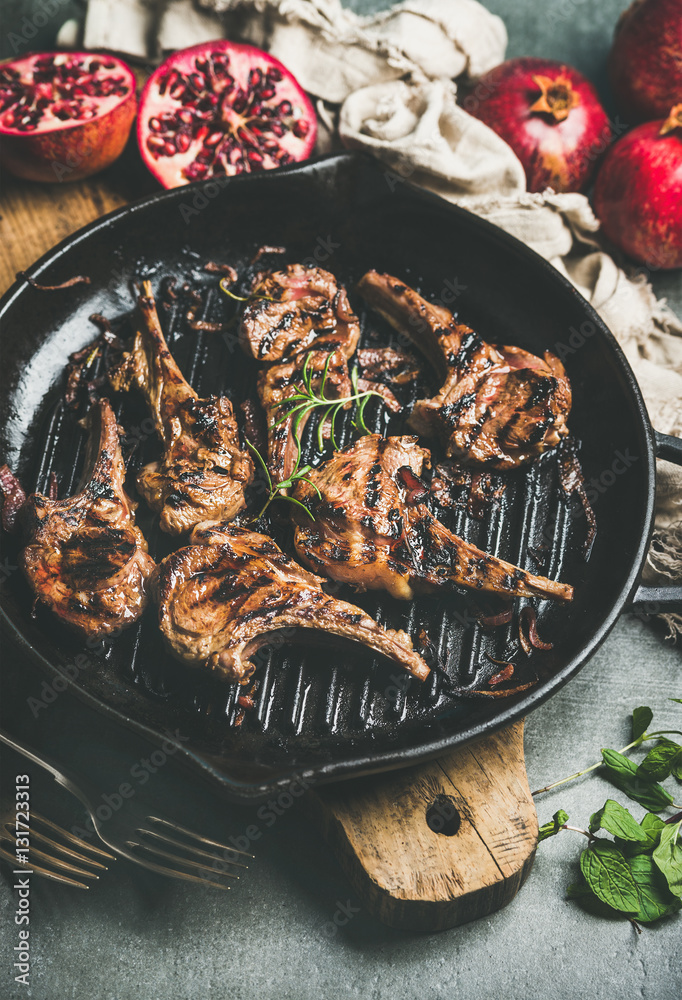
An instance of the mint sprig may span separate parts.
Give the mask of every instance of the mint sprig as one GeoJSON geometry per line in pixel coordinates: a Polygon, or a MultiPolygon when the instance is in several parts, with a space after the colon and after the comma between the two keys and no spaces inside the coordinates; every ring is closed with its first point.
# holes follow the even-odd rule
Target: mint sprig
{"type": "Polygon", "coordinates": [[[676,806],[669,791],[659,783],[672,775],[679,778],[682,767],[682,746],[670,739],[669,735],[682,735],[676,730],[647,731],[654,717],[650,708],[642,706],[632,712],[632,742],[621,751],[602,749],[602,761],[533,793],[537,795],[597,769],[629,798],[649,810],[639,822],[626,807],[612,799],[607,799],[603,806],[591,816],[588,830],[568,825],[568,813],[558,809],[551,821],[540,826],[539,843],[566,830],[577,832],[588,838],[588,846],[581,852],[580,863],[582,881],[568,887],[568,897],[577,901],[592,912],[605,916],[628,918],[640,933],[640,924],[650,923],[673,914],[682,908],[682,812],[664,819],[658,814],[676,806]],[[649,751],[639,765],[625,756],[625,752],[656,738],[658,744],[649,751]],[[600,831],[613,836],[613,840],[597,835],[600,831]]]}

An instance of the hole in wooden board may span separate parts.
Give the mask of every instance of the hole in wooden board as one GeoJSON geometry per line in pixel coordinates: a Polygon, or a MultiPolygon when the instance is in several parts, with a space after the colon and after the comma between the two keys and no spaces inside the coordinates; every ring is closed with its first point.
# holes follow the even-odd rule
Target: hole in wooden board
{"type": "Polygon", "coordinates": [[[426,810],[426,821],[429,828],[435,833],[447,836],[454,836],[459,830],[461,823],[461,817],[453,799],[445,794],[438,794],[426,810]]]}

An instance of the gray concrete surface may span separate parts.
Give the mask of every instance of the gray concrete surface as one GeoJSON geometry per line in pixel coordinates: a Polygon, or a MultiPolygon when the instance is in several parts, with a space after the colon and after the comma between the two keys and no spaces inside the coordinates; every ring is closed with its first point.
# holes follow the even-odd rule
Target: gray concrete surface
{"type": "MultiPolygon", "coordinates": [[[[293,807],[265,832],[255,847],[257,860],[240,886],[227,895],[189,888],[152,876],[123,862],[90,893],[78,893],[35,879],[32,886],[31,987],[13,986],[11,969],[16,899],[6,882],[0,885],[0,998],[39,1000],[198,1000],[205,997],[270,1000],[468,998],[508,997],[529,1000],[630,1000],[673,1000],[682,995],[681,917],[666,921],[637,935],[627,922],[596,919],[565,899],[565,888],[575,878],[582,837],[567,833],[541,846],[530,878],[512,905],[487,919],[434,936],[394,932],[372,921],[353,896],[335,862],[299,812],[293,807]],[[360,910],[339,930],[332,922],[337,909],[349,903],[360,910]]],[[[650,704],[656,714],[656,724],[680,727],[681,708],[666,699],[682,696],[682,659],[657,630],[628,614],[578,677],[526,721],[526,754],[532,789],[596,761],[601,746],[621,747],[628,742],[628,714],[635,705],[650,704]]],[[[615,20],[626,0],[516,0],[488,0],[488,6],[506,19],[510,38],[509,54],[544,54],[572,62],[603,86],[603,64],[615,20]]],[[[65,695],[36,722],[25,722],[24,734],[66,759],[86,746],[93,762],[123,768],[145,751],[131,744],[115,752],[113,729],[65,695]]],[[[207,805],[210,800],[171,760],[162,776],[181,805],[208,828],[238,831],[249,821],[249,812],[207,805]]],[[[582,826],[608,796],[628,801],[599,777],[592,776],[540,797],[537,808],[542,822],[561,806],[582,826]]],[[[682,309],[682,288],[679,273],[656,280],[656,286],[682,309]]],[[[376,0],[354,0],[349,5],[360,12],[387,5],[376,0]]]]}

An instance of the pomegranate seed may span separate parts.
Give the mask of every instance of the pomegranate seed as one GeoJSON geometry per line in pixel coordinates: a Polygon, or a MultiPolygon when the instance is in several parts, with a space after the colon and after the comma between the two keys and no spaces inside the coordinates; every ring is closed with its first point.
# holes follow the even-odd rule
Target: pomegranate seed
{"type": "Polygon", "coordinates": [[[185,169],[185,176],[192,180],[199,180],[205,178],[208,172],[208,167],[204,164],[194,162],[185,169]]]}
{"type": "Polygon", "coordinates": [[[304,138],[307,136],[309,129],[309,122],[304,119],[298,119],[293,126],[293,131],[295,136],[299,138],[304,138]]]}
{"type": "Polygon", "coordinates": [[[224,133],[220,132],[213,132],[206,138],[205,143],[206,146],[213,147],[217,145],[220,142],[224,135],[224,133]]]}
{"type": "Polygon", "coordinates": [[[177,115],[178,120],[184,124],[192,124],[194,116],[192,114],[188,109],[182,108],[177,115]]]}
{"type": "Polygon", "coordinates": [[[150,152],[156,156],[160,155],[165,146],[164,140],[157,136],[148,136],[146,145],[150,152]]]}
{"type": "Polygon", "coordinates": [[[268,87],[261,87],[258,92],[259,97],[264,100],[267,100],[275,96],[276,90],[274,86],[268,87]]]}
{"type": "Polygon", "coordinates": [[[278,137],[282,137],[285,133],[285,129],[281,122],[275,120],[270,123],[270,130],[274,135],[278,137]]]}
{"type": "Polygon", "coordinates": [[[185,153],[188,149],[190,145],[191,141],[189,137],[184,133],[180,133],[176,138],[175,142],[178,152],[185,153]]]}
{"type": "Polygon", "coordinates": [[[206,82],[205,78],[202,74],[198,73],[192,73],[189,78],[189,83],[197,90],[204,90],[206,86],[206,82]]]}
{"type": "Polygon", "coordinates": [[[109,60],[103,63],[105,69],[115,69],[116,67],[116,63],[110,60],[109,60]]]}
{"type": "Polygon", "coordinates": [[[276,110],[279,115],[283,117],[291,115],[293,109],[292,104],[288,100],[284,100],[278,105],[276,110]]]}
{"type": "Polygon", "coordinates": [[[148,125],[149,129],[153,132],[159,132],[163,131],[163,127],[160,121],[157,117],[153,117],[149,120],[148,125]]]}
{"type": "Polygon", "coordinates": [[[170,141],[165,141],[163,148],[163,153],[168,156],[172,156],[177,152],[176,147],[174,143],[170,141]]]}
{"type": "Polygon", "coordinates": [[[276,67],[271,67],[267,72],[266,76],[273,82],[277,82],[281,81],[283,77],[281,71],[276,67]]]}
{"type": "Polygon", "coordinates": [[[186,92],[186,84],[182,81],[177,81],[169,91],[171,98],[178,100],[184,96],[186,92]]]}
{"type": "Polygon", "coordinates": [[[262,69],[256,68],[250,70],[249,77],[249,86],[253,89],[257,88],[262,81],[263,77],[262,69]]]}
{"type": "Polygon", "coordinates": [[[248,103],[248,99],[246,95],[241,91],[235,96],[235,97],[232,103],[233,110],[240,115],[246,108],[248,103]]]}

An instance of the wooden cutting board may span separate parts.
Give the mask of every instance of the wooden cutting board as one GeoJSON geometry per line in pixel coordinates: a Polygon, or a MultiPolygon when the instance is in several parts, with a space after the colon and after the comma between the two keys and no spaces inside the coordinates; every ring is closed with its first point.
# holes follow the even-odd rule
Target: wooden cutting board
{"type": "Polygon", "coordinates": [[[510,903],[529,874],[537,847],[538,821],[526,774],[523,749],[523,721],[424,765],[372,777],[349,780],[312,793],[309,805],[331,849],[335,852],[362,906],[377,919],[395,928],[426,931],[440,930],[485,916],[510,903]]]}

